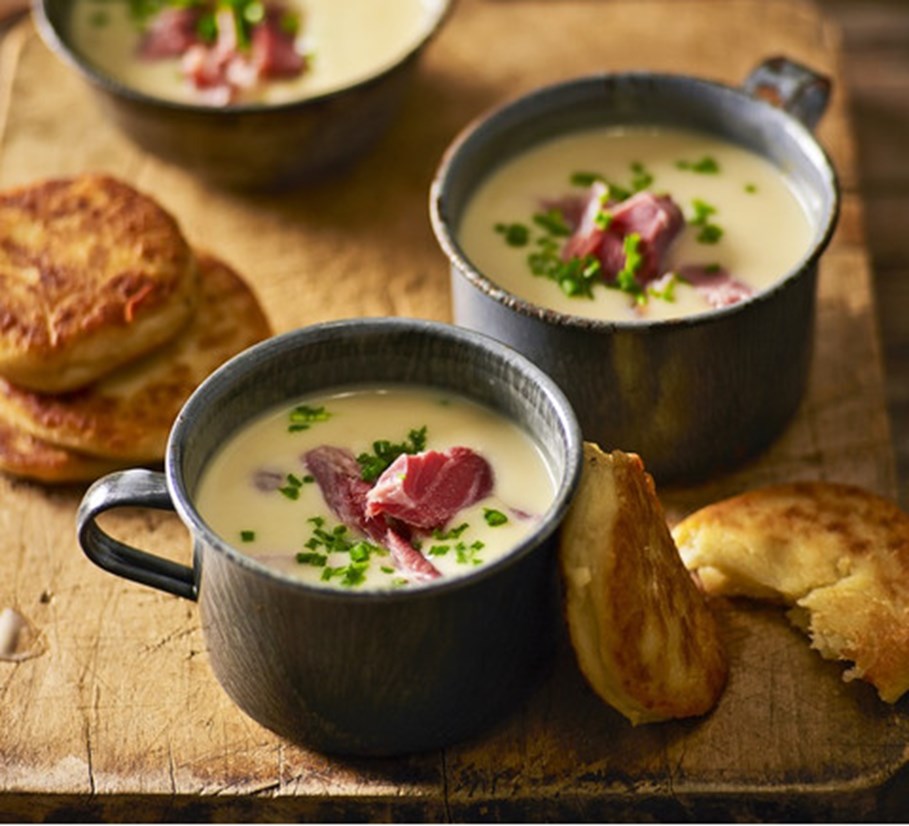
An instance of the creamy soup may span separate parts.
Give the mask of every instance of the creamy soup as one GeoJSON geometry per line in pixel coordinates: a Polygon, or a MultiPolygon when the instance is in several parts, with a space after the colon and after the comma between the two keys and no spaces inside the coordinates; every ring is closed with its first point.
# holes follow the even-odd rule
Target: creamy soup
{"type": "MultiPolygon", "coordinates": [[[[235,102],[260,102],[279,103],[325,93],[356,83],[394,64],[416,46],[436,23],[444,10],[443,0],[290,0],[283,5],[299,13],[299,31],[295,34],[297,50],[306,58],[306,69],[289,79],[269,79],[243,91],[235,102]]],[[[128,0],[76,0],[72,6],[71,35],[74,46],[100,70],[129,86],[150,95],[183,102],[225,102],[211,97],[187,81],[179,58],[149,60],[138,57],[142,33],[131,14],[128,0]]]]}
{"type": "Polygon", "coordinates": [[[540,450],[527,433],[495,412],[451,393],[411,387],[371,388],[303,399],[257,418],[228,440],[204,471],[196,502],[200,514],[215,532],[250,557],[302,580],[327,587],[381,589],[410,587],[467,574],[504,556],[535,528],[554,498],[555,484],[540,450]]]}
{"type": "Polygon", "coordinates": [[[456,232],[465,255],[478,270],[503,289],[535,304],[565,313],[607,320],[664,319],[700,312],[738,301],[768,286],[796,267],[808,252],[814,235],[806,210],[781,172],[766,159],[735,145],[694,131],[642,128],[604,128],[570,134],[539,145],[501,165],[473,194],[456,232]],[[653,249],[647,248],[651,231],[659,237],[653,249]]]}

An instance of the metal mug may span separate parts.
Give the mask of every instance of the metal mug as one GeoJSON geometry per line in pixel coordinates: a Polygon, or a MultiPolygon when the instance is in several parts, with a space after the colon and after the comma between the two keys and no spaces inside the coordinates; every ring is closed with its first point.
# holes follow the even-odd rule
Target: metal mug
{"type": "Polygon", "coordinates": [[[439,323],[404,319],[360,319],[312,326],[272,338],[241,353],[210,376],[187,401],[170,432],[164,472],[136,469],[105,475],[86,491],[77,515],[78,540],[89,559],[113,574],[199,602],[204,637],[214,674],[237,705],[258,722],[293,741],[328,752],[351,754],[395,754],[436,748],[470,736],[503,717],[536,682],[554,650],[560,623],[555,551],[556,532],[580,479],[582,443],[574,413],[556,384],[520,354],[485,336],[439,323]],[[253,560],[210,529],[195,507],[194,498],[202,471],[227,438],[258,414],[311,393],[333,388],[396,383],[443,388],[487,405],[524,427],[540,447],[556,483],[556,497],[533,533],[503,558],[464,576],[413,589],[350,591],[310,585],[253,560]],[[107,510],[129,506],[176,510],[193,541],[193,565],[181,565],[122,543],[102,530],[96,518],[107,510]]]}
{"type": "Polygon", "coordinates": [[[783,57],[762,62],[739,89],[689,76],[640,72],[586,76],[534,91],[493,111],[464,130],[445,152],[431,187],[430,214],[437,240],[450,261],[454,322],[491,335],[523,352],[557,381],[575,408],[585,437],[608,449],[618,448],[639,453],[659,483],[695,481],[741,462],[768,446],[793,416],[804,393],[810,365],[814,330],[818,260],[831,239],[839,213],[838,181],[830,161],[810,131],[825,110],[830,92],[829,80],[783,57]],[[767,158],[789,177],[807,210],[814,229],[810,247],[798,265],[769,288],[740,303],[693,316],[663,321],[600,321],[561,313],[531,304],[496,285],[495,273],[478,271],[459,245],[457,226],[473,191],[502,161],[542,141],[586,127],[650,125],[703,131],[739,144],[767,158]]]}

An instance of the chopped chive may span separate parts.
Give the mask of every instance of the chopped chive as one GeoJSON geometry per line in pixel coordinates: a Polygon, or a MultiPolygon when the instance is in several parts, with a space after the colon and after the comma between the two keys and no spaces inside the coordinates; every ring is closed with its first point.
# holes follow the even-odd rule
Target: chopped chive
{"type": "Polygon", "coordinates": [[[680,169],[700,174],[715,174],[719,173],[720,169],[719,163],[711,156],[704,156],[696,161],[680,160],[676,163],[676,167],[680,169]]]}
{"type": "Polygon", "coordinates": [[[723,234],[723,229],[709,220],[717,211],[716,207],[700,199],[696,198],[691,201],[694,213],[690,223],[700,229],[695,239],[701,244],[715,244],[720,240],[723,234]]]}
{"type": "Polygon", "coordinates": [[[511,223],[509,224],[499,223],[495,225],[495,230],[501,234],[509,246],[516,247],[523,247],[528,243],[530,236],[530,230],[526,225],[519,223],[511,223]]]}
{"type": "Polygon", "coordinates": [[[427,429],[425,425],[418,429],[411,429],[406,440],[401,443],[393,443],[388,440],[377,440],[372,443],[373,453],[361,453],[357,458],[361,471],[361,477],[364,481],[373,482],[402,454],[416,454],[426,449],[427,429]]]}
{"type": "Polygon", "coordinates": [[[706,244],[715,244],[722,238],[723,232],[722,228],[714,224],[705,224],[700,230],[696,238],[699,243],[706,244]]]}
{"type": "Polygon", "coordinates": [[[490,508],[484,508],[484,519],[490,527],[496,527],[505,524],[509,521],[507,516],[502,512],[498,510],[490,508]]]}
{"type": "Polygon", "coordinates": [[[598,181],[604,182],[603,176],[596,172],[578,171],[573,173],[572,173],[569,179],[572,185],[580,187],[588,187],[598,181]]]}
{"type": "Polygon", "coordinates": [[[314,407],[307,405],[299,405],[290,410],[289,417],[288,432],[297,432],[307,430],[315,423],[327,421],[331,417],[331,413],[326,410],[324,406],[314,407]]]}
{"type": "Polygon", "coordinates": [[[447,531],[443,531],[439,529],[434,530],[432,534],[433,538],[441,541],[457,539],[469,528],[469,523],[465,522],[447,531]]]}
{"type": "Polygon", "coordinates": [[[635,193],[645,189],[651,185],[654,179],[652,175],[640,161],[631,162],[632,180],[632,188],[635,193]]]}
{"type": "Polygon", "coordinates": [[[567,223],[561,210],[557,208],[551,208],[545,212],[533,214],[533,222],[551,234],[557,236],[567,236],[571,234],[571,229],[567,223]]]}
{"type": "Polygon", "coordinates": [[[326,566],[327,559],[326,555],[313,552],[300,552],[296,554],[296,561],[301,564],[306,564],[318,567],[326,566]]]}

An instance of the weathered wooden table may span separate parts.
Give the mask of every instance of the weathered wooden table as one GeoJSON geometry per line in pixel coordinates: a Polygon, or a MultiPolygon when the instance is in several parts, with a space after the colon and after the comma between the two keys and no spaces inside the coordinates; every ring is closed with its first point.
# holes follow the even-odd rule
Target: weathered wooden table
{"type": "MultiPolygon", "coordinates": [[[[730,819],[896,819],[909,813],[906,773],[909,705],[883,705],[867,685],[842,683],[840,665],[823,662],[775,610],[728,604],[721,609],[732,658],[732,679],[718,708],[707,719],[635,729],[591,695],[565,649],[540,690],[482,738],[435,753],[385,760],[333,759],[281,741],[233,707],[210,673],[195,605],[106,575],[82,557],[72,531],[80,493],[0,479],[0,607],[18,607],[40,634],[39,656],[19,663],[0,663],[0,819],[196,820],[393,819],[445,820],[730,819]]],[[[841,224],[821,268],[816,356],[807,397],[794,423],[762,457],[745,467],[698,486],[660,491],[673,516],[754,484],[799,477],[849,480],[890,496],[898,493],[849,108],[836,27],[808,3],[786,0],[460,0],[446,29],[433,43],[400,119],[376,151],[348,174],[318,187],[279,197],[243,197],[210,190],[184,172],[146,156],[97,119],[93,102],[80,83],[49,54],[27,24],[9,33],[2,51],[3,130],[0,134],[0,185],[92,169],[112,171],[154,195],[177,216],[190,240],[223,256],[249,278],[278,330],[343,316],[393,314],[448,319],[447,269],[426,220],[428,184],[445,145],[465,123],[495,103],[547,82],[590,71],[641,68],[690,72],[737,84],[765,56],[784,53],[833,75],[837,93],[818,133],[840,172],[844,195],[841,224]]],[[[144,547],[185,561],[189,555],[187,535],[175,517],[155,513],[117,513],[109,519],[109,529],[144,547]]]]}

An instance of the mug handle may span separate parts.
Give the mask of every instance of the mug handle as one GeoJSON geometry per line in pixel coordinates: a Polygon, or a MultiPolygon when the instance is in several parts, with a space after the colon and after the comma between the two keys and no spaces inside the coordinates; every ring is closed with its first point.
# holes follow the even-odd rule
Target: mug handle
{"type": "Polygon", "coordinates": [[[84,495],[77,514],[77,538],[85,554],[98,566],[116,575],[192,600],[197,600],[198,588],[194,569],[137,549],[113,538],[99,527],[96,520],[101,513],[115,508],[133,506],[175,511],[163,473],[141,469],[132,469],[106,475],[91,485],[84,495]]]}
{"type": "Polygon", "coordinates": [[[784,110],[802,122],[808,129],[813,130],[826,110],[831,94],[831,79],[801,64],[781,56],[766,59],[750,73],[743,84],[743,90],[752,97],[766,101],[784,110]]]}

